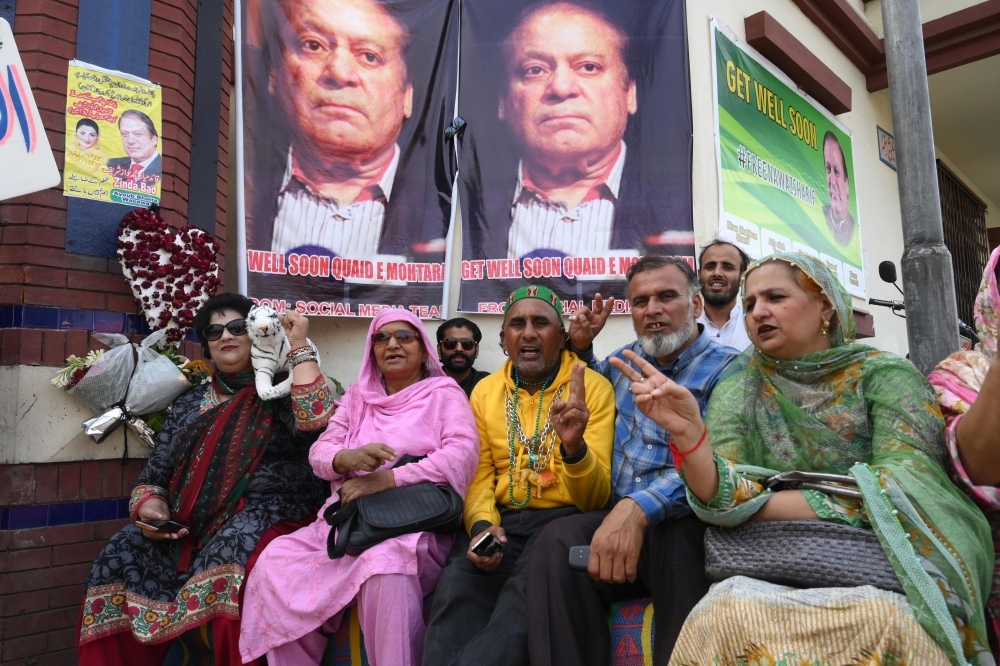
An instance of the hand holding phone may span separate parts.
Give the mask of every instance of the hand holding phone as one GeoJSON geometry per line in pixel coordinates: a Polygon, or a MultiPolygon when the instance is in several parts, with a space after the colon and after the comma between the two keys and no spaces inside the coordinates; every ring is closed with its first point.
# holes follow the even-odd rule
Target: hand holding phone
{"type": "Polygon", "coordinates": [[[489,557],[498,552],[503,551],[504,544],[495,537],[492,533],[487,530],[477,537],[471,547],[472,552],[481,557],[489,557]]]}
{"type": "Polygon", "coordinates": [[[499,566],[503,556],[501,552],[507,541],[504,528],[493,525],[474,537],[467,552],[467,558],[478,568],[487,573],[493,573],[499,566]]]}
{"type": "Polygon", "coordinates": [[[576,546],[570,548],[569,555],[569,569],[576,571],[587,572],[590,555],[590,546],[576,546]]]}
{"type": "Polygon", "coordinates": [[[136,519],[135,524],[142,529],[148,531],[170,534],[176,534],[183,530],[187,530],[187,527],[171,520],[148,520],[136,519]]]}
{"type": "Polygon", "coordinates": [[[189,533],[189,529],[185,526],[171,520],[171,514],[169,506],[163,498],[155,497],[147,500],[141,505],[137,513],[135,523],[142,531],[143,537],[153,541],[181,539],[189,533]]]}

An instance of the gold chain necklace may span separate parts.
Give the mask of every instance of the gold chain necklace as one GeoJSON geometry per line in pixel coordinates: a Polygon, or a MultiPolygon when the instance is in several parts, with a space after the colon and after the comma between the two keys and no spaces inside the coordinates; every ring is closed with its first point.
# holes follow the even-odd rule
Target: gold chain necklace
{"type": "MultiPolygon", "coordinates": [[[[505,391],[505,412],[507,431],[510,439],[516,438],[521,444],[525,451],[529,452],[529,467],[538,474],[547,467],[555,447],[556,436],[551,419],[551,403],[547,413],[545,423],[538,435],[536,452],[532,454],[531,448],[535,435],[528,437],[524,432],[517,414],[515,401],[511,399],[511,394],[505,391]]],[[[561,399],[565,388],[565,384],[557,390],[552,403],[561,399]]]]}

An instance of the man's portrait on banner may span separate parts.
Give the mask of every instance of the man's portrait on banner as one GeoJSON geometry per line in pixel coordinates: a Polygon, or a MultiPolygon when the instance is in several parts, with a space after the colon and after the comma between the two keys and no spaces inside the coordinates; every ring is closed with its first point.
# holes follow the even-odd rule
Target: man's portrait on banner
{"type": "Polygon", "coordinates": [[[692,256],[694,242],[691,190],[692,128],[683,0],[466,0],[463,5],[462,56],[459,108],[468,124],[460,140],[459,152],[463,230],[463,261],[513,261],[502,278],[511,284],[464,281],[458,309],[468,311],[512,288],[526,261],[549,259],[541,277],[556,279],[550,286],[584,300],[598,290],[608,295],[620,286],[617,269],[645,253],[692,256]],[[551,261],[572,261],[571,270],[553,270],[551,261]],[[614,256],[615,272],[606,264],[614,256]]]}
{"type": "Polygon", "coordinates": [[[279,47],[269,75],[269,87],[289,122],[289,142],[286,171],[278,193],[270,250],[286,254],[304,246],[321,248],[339,256],[377,254],[386,208],[390,201],[400,153],[397,141],[403,123],[412,115],[413,90],[405,60],[410,33],[390,12],[390,5],[376,0],[270,0],[272,39],[279,47]]]}
{"type": "Polygon", "coordinates": [[[347,305],[353,313],[370,312],[373,305],[404,304],[440,307],[447,233],[452,213],[452,192],[456,168],[453,145],[445,141],[445,128],[453,121],[458,60],[458,0],[243,0],[241,169],[248,292],[252,297],[347,305]]]}
{"type": "Polygon", "coordinates": [[[435,172],[406,175],[403,171],[422,156],[406,144],[427,130],[415,116],[415,100],[427,95],[436,73],[427,71],[425,56],[412,54],[414,21],[421,30],[421,13],[410,4],[385,0],[256,0],[251,3],[250,62],[245,70],[255,85],[249,102],[256,107],[257,127],[246,139],[249,150],[248,248],[285,254],[304,253],[335,257],[443,255],[448,213],[429,209],[405,218],[404,201],[424,197],[427,181],[434,182],[435,172]]]}
{"type": "Polygon", "coordinates": [[[608,251],[627,148],[623,140],[628,119],[637,109],[636,85],[627,65],[628,35],[597,9],[568,2],[557,2],[529,7],[505,42],[506,85],[499,102],[499,118],[507,124],[519,147],[521,157],[512,205],[512,220],[506,257],[514,260],[540,250],[553,250],[572,256],[608,251]]]}
{"type": "Polygon", "coordinates": [[[850,212],[850,181],[843,149],[834,132],[827,131],[823,140],[823,154],[828,196],[830,204],[823,207],[823,213],[830,233],[839,245],[846,246],[851,244],[857,224],[850,212]]]}

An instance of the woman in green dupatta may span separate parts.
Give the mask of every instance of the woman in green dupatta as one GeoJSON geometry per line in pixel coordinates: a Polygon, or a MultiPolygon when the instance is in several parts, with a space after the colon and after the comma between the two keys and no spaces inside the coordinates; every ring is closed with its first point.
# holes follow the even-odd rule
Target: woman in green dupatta
{"type": "Polygon", "coordinates": [[[877,663],[992,664],[982,610],[991,579],[993,555],[988,525],[976,507],[951,483],[944,471],[943,422],[933,389],[909,361],[854,342],[855,328],[850,296],[823,263],[800,253],[781,253],[752,264],[743,277],[745,321],[754,346],[738,360],[712,394],[704,424],[693,396],[637,357],[628,357],[645,376],[619,361],[616,365],[633,379],[637,406],[672,434],[671,449],[687,486],[690,505],[703,521],[728,528],[750,520],[826,520],[874,530],[907,596],[870,587],[795,589],[738,576],[716,584],[689,616],[670,661],[677,664],[742,663],[776,664],[877,663]],[[864,500],[837,498],[812,490],[767,491],[760,481],[769,475],[792,470],[853,475],[864,500]]]}

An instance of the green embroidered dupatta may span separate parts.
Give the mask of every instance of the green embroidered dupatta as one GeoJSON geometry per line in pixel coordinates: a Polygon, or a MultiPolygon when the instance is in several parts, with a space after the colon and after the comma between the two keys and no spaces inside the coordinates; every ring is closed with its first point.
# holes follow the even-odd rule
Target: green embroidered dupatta
{"type": "Polygon", "coordinates": [[[801,491],[819,518],[874,529],[903,587],[917,620],[945,650],[953,664],[992,664],[982,611],[994,567],[989,526],[980,511],[948,478],[944,470],[943,420],[932,387],[909,361],[854,342],[855,330],[850,297],[823,263],[799,253],[782,253],[753,264],[744,276],[766,261],[785,261],[801,269],[818,284],[837,310],[837,322],[831,333],[832,349],[791,360],[775,360],[752,348],[733,364],[710,398],[706,420],[719,468],[720,491],[708,505],[688,491],[688,499],[695,513],[707,523],[730,527],[748,520],[772,495],[759,481],[779,471],[798,470],[854,475],[864,501],[830,497],[817,491],[801,491]]]}

